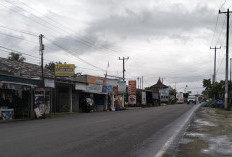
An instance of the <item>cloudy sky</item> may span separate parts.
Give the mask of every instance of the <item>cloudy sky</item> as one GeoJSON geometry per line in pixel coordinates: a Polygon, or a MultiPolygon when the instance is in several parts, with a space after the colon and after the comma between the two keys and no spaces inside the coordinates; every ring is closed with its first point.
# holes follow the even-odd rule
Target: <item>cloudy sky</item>
{"type": "Polygon", "coordinates": [[[45,63],[52,61],[60,61],[74,64],[77,66],[76,71],[85,74],[104,76],[108,62],[110,66],[107,73],[114,76],[122,76],[122,62],[118,57],[129,57],[125,64],[126,68],[126,79],[129,80],[144,76],[144,87],[150,86],[156,83],[159,77],[163,78],[165,84],[175,87],[180,91],[184,91],[185,87],[194,93],[200,93],[202,90],[202,79],[212,77],[213,71],[213,58],[214,51],[209,49],[210,46],[221,46],[222,50],[218,50],[217,59],[217,80],[224,79],[225,71],[225,42],[226,16],[222,14],[218,15],[218,9],[224,11],[232,5],[232,1],[226,0],[137,0],[43,0],[0,0],[0,14],[1,18],[0,31],[0,57],[7,57],[10,50],[4,49],[7,48],[23,52],[27,62],[36,64],[40,64],[39,53],[39,44],[38,35],[42,33],[45,37],[44,39],[45,49],[44,53],[45,59],[45,63]]]}

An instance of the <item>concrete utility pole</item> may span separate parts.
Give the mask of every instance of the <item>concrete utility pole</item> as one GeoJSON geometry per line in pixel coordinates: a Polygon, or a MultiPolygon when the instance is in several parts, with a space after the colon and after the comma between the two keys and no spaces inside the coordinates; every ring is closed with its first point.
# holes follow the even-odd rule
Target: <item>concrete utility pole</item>
{"type": "Polygon", "coordinates": [[[43,39],[44,35],[40,34],[39,39],[40,49],[39,50],[41,54],[41,77],[42,83],[41,84],[43,88],[45,86],[44,82],[44,78],[43,65],[43,52],[44,48],[43,39]]]}
{"type": "Polygon", "coordinates": [[[137,78],[138,82],[137,85],[138,83],[138,90],[140,88],[139,85],[139,77],[137,78]]]}
{"type": "Polygon", "coordinates": [[[210,49],[214,49],[215,51],[214,64],[214,71],[213,80],[212,81],[214,85],[216,81],[216,53],[217,49],[221,49],[221,45],[220,48],[217,48],[215,45],[215,48],[211,48],[210,46],[210,49]]]}
{"type": "Polygon", "coordinates": [[[120,58],[119,56],[119,60],[123,60],[123,81],[125,81],[125,60],[129,60],[129,57],[125,58],[126,57],[120,58]]]}
{"type": "Polygon", "coordinates": [[[231,10],[230,12],[228,8],[227,11],[228,12],[221,12],[219,9],[219,14],[226,14],[227,18],[227,33],[226,48],[226,65],[225,80],[225,95],[224,108],[227,110],[231,109],[230,108],[230,106],[228,104],[228,67],[229,51],[229,23],[230,13],[232,13],[231,10]]]}
{"type": "Polygon", "coordinates": [[[142,77],[142,90],[143,88],[143,75],[142,77]]]}

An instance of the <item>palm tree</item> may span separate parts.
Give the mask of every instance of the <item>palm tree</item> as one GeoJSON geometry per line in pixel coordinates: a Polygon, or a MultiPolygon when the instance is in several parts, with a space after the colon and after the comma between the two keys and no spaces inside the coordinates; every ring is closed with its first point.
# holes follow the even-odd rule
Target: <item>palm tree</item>
{"type": "Polygon", "coordinates": [[[26,58],[22,56],[22,54],[11,52],[8,57],[8,59],[11,59],[12,60],[24,62],[26,59],[26,58]]]}

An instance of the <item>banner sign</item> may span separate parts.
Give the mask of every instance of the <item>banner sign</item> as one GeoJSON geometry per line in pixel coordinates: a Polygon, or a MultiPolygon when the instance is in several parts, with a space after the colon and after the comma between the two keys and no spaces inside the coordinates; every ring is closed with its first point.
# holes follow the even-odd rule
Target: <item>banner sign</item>
{"type": "Polygon", "coordinates": [[[118,84],[118,80],[112,79],[106,79],[105,82],[106,87],[107,86],[111,86],[116,87],[118,84]]]}
{"type": "Polygon", "coordinates": [[[45,87],[55,88],[54,87],[54,80],[52,79],[44,79],[45,87]]]}
{"type": "Polygon", "coordinates": [[[103,86],[102,88],[102,92],[105,93],[113,93],[113,87],[111,86],[103,86]]]}
{"type": "Polygon", "coordinates": [[[123,94],[126,93],[126,81],[118,81],[118,92],[119,94],[123,94]]]}
{"type": "Polygon", "coordinates": [[[86,91],[92,93],[102,93],[102,85],[90,84],[86,87],[86,91]]]}
{"type": "Polygon", "coordinates": [[[159,90],[160,96],[160,101],[163,102],[168,102],[169,100],[169,88],[165,88],[167,89],[161,89],[159,90]]]}
{"type": "Polygon", "coordinates": [[[86,91],[87,85],[85,84],[80,83],[76,83],[75,86],[75,90],[81,90],[86,91]]]}
{"type": "Polygon", "coordinates": [[[130,80],[132,81],[128,81],[129,86],[128,91],[128,96],[129,94],[128,99],[128,104],[136,104],[136,80],[130,80]]]}
{"type": "Polygon", "coordinates": [[[142,105],[146,105],[146,92],[142,92],[142,105]]]}
{"type": "Polygon", "coordinates": [[[75,72],[75,65],[73,64],[56,64],[55,67],[55,76],[74,76],[75,72]]]}

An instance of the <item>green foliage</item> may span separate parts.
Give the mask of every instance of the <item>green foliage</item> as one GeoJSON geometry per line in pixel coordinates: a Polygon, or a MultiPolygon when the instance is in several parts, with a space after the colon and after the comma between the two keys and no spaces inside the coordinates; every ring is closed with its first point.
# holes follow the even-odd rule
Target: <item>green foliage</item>
{"type": "Polygon", "coordinates": [[[207,89],[211,88],[211,79],[204,79],[203,82],[203,87],[206,89],[204,90],[209,90],[207,89]]]}
{"type": "Polygon", "coordinates": [[[60,62],[51,62],[45,65],[45,68],[53,72],[55,72],[55,64],[62,64],[62,62],[58,61],[60,62]]]}
{"type": "Polygon", "coordinates": [[[142,99],[142,90],[138,89],[136,91],[136,98],[137,104],[140,104],[142,99]]]}
{"type": "Polygon", "coordinates": [[[17,61],[23,62],[27,59],[26,58],[22,56],[22,54],[11,52],[8,57],[8,59],[14,60],[17,61]]]}
{"type": "Polygon", "coordinates": [[[211,83],[211,80],[209,79],[204,79],[203,82],[203,87],[205,87],[205,90],[201,93],[205,95],[206,95],[210,98],[215,99],[222,99],[222,100],[224,99],[225,87],[225,81],[221,80],[220,82],[215,82],[213,86],[211,83]]]}

